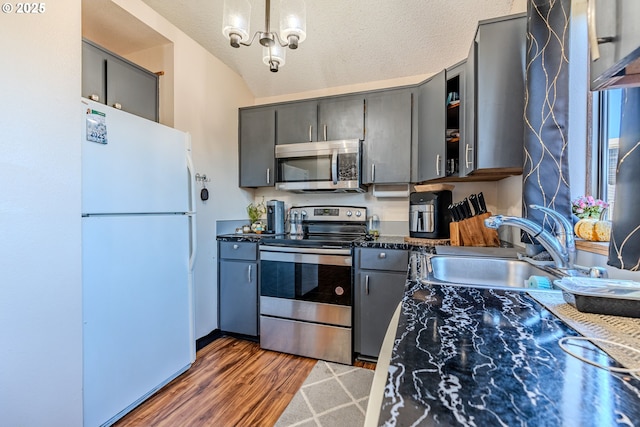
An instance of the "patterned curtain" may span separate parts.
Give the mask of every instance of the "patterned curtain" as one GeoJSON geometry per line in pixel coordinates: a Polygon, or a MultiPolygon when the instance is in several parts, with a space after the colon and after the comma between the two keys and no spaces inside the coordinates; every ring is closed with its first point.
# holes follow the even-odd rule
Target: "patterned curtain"
{"type": "Polygon", "coordinates": [[[616,170],[616,182],[614,210],[612,222],[612,233],[609,248],[609,265],[626,270],[639,271],[640,259],[640,88],[632,88],[623,90],[622,101],[618,162],[616,170]]]}
{"type": "MultiPolygon", "coordinates": [[[[554,226],[553,220],[545,217],[543,212],[527,208],[531,203],[551,208],[571,219],[571,198],[569,186],[568,161],[568,136],[569,72],[568,74],[570,0],[529,0],[527,7],[527,48],[526,65],[524,159],[523,178],[523,216],[542,224],[551,231],[554,226]]],[[[522,233],[522,242],[533,243],[526,233],[522,233]]]]}

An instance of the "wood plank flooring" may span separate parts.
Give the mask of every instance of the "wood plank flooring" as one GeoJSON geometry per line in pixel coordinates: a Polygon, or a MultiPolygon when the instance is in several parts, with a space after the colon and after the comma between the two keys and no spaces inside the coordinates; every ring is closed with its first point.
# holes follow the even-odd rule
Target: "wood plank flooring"
{"type": "MultiPolygon", "coordinates": [[[[197,352],[196,361],[190,369],[116,423],[115,427],[174,427],[227,426],[268,427],[273,426],[304,381],[315,364],[317,360],[281,353],[261,350],[258,343],[229,337],[221,337],[197,352]]],[[[375,370],[375,364],[359,362],[357,366],[375,370]]]]}

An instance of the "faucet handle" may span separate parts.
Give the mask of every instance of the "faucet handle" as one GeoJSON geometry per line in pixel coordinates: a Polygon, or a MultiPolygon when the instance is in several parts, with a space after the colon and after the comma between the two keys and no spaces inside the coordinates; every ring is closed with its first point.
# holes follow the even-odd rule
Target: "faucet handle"
{"type": "Polygon", "coordinates": [[[608,271],[603,267],[594,266],[589,268],[589,277],[592,278],[608,278],[608,271]]]}

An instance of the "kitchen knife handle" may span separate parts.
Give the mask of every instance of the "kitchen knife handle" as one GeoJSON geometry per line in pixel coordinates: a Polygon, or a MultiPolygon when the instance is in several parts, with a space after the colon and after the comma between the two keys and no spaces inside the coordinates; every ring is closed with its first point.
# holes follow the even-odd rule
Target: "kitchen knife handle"
{"type": "Polygon", "coordinates": [[[365,291],[366,295],[369,295],[369,275],[366,275],[365,278],[365,291]]]}

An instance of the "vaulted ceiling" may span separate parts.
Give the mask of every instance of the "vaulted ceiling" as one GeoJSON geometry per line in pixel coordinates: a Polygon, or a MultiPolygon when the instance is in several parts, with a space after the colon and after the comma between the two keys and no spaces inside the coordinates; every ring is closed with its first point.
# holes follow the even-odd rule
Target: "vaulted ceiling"
{"type": "MultiPolygon", "coordinates": [[[[433,74],[465,58],[468,52],[478,20],[524,11],[525,0],[306,0],[307,38],[296,51],[288,50],[285,65],[275,74],[262,62],[262,49],[257,41],[250,47],[232,48],[222,33],[223,0],[142,0],[243,77],[250,89],[257,98],[268,97],[378,81],[398,79],[412,76],[433,74]]],[[[265,0],[249,0],[252,6],[251,32],[264,30],[265,0]]],[[[271,29],[278,28],[279,0],[271,0],[271,29]]]]}

